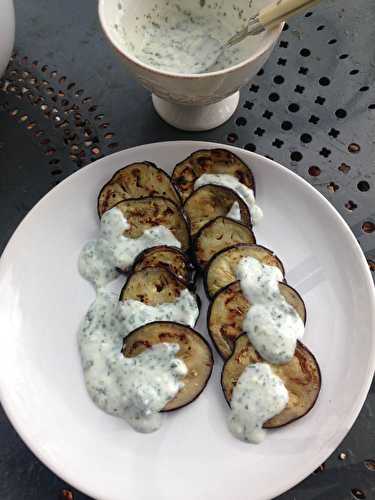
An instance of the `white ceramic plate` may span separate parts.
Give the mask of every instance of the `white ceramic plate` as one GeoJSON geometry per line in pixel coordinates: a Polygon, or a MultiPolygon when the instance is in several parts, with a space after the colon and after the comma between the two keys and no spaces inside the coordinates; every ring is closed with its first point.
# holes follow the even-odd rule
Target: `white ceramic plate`
{"type": "MultiPolygon", "coordinates": [[[[197,149],[218,146],[212,143],[190,142],[172,142],[149,145],[123,151],[100,160],[76,173],[50,192],[30,213],[15,232],[0,261],[0,329],[2,336],[0,355],[0,379],[1,401],[15,428],[26,443],[43,462],[67,481],[95,498],[110,500],[188,500],[269,499],[293,486],[314,470],[339,444],[354,422],[366,397],[374,370],[375,358],[375,304],[372,280],[360,248],[347,225],[327,201],[305,181],[281,166],[260,156],[234,148],[229,148],[250,164],[255,174],[258,200],[265,213],[264,219],[256,229],[257,240],[275,251],[284,262],[289,283],[300,291],[307,305],[308,319],[305,342],[315,354],[321,366],[323,381],[321,394],[315,407],[306,417],[284,428],[269,433],[268,439],[259,446],[245,444],[233,438],[226,429],[225,416],[228,411],[218,382],[222,364],[217,357],[214,373],[206,390],[196,402],[183,410],[167,415],[162,430],[151,435],[141,435],[134,432],[121,420],[108,416],[93,405],[85,390],[76,341],[78,324],[95,296],[92,287],[77,274],[77,258],[83,244],[97,234],[96,200],[99,189],[116,170],[130,162],[151,160],[171,172],[172,166],[197,149]]],[[[207,335],[205,321],[206,299],[201,292],[204,305],[197,329],[207,335]]]]}

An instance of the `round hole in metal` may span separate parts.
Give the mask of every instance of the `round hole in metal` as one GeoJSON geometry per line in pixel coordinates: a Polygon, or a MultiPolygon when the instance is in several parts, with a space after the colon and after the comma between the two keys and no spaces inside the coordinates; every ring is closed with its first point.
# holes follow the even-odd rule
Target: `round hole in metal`
{"type": "Polygon", "coordinates": [[[283,121],[281,125],[281,128],[286,131],[288,131],[292,129],[293,128],[293,124],[289,121],[283,121]]]}
{"type": "Polygon", "coordinates": [[[273,80],[275,84],[281,85],[280,84],[284,83],[285,80],[283,76],[281,75],[276,75],[273,80]]]}
{"type": "Polygon", "coordinates": [[[319,80],[319,84],[322,86],[328,86],[330,83],[330,79],[327,77],[321,77],[319,80]]]}
{"type": "Polygon", "coordinates": [[[244,146],[244,150],[245,149],[249,151],[254,152],[256,151],[256,146],[252,143],[248,143],[244,146]]]}
{"type": "Polygon", "coordinates": [[[238,140],[238,135],[234,133],[230,133],[229,135],[228,133],[227,140],[228,142],[233,144],[234,143],[238,140]]]}
{"type": "Polygon", "coordinates": [[[367,181],[363,180],[357,184],[358,191],[365,192],[369,191],[370,187],[369,183],[367,181]]]}
{"type": "Polygon", "coordinates": [[[359,153],[361,149],[359,145],[355,143],[351,143],[350,145],[349,143],[348,150],[349,152],[354,154],[359,153]]]}
{"type": "Polygon", "coordinates": [[[299,111],[300,107],[297,103],[291,103],[288,107],[288,109],[289,111],[294,113],[299,111]]]}
{"type": "Polygon", "coordinates": [[[301,48],[300,55],[303,57],[309,57],[311,53],[309,49],[305,48],[303,48],[302,50],[301,48]]]}
{"type": "Polygon", "coordinates": [[[246,126],[247,122],[246,118],[242,117],[238,117],[236,121],[236,125],[241,126],[246,126]]]}
{"type": "Polygon", "coordinates": [[[347,114],[346,110],[340,108],[336,110],[335,114],[337,118],[342,119],[346,117],[347,115],[347,114]]]}
{"type": "Polygon", "coordinates": [[[291,153],[290,157],[292,161],[298,162],[302,160],[303,156],[299,151],[295,151],[291,153]]]}
{"type": "Polygon", "coordinates": [[[51,171],[51,174],[54,176],[62,174],[62,170],[60,169],[55,169],[51,171]]]}
{"type": "Polygon", "coordinates": [[[365,233],[370,234],[374,232],[375,230],[375,223],[371,221],[365,221],[362,225],[362,229],[365,233]]]}
{"type": "Polygon", "coordinates": [[[357,488],[353,488],[351,491],[352,494],[355,499],[361,500],[366,499],[366,494],[361,490],[357,488]]]}
{"type": "MultiPolygon", "coordinates": [[[[365,467],[370,471],[375,472],[375,460],[371,459],[367,459],[369,460],[365,460],[364,463],[365,467]]],[[[369,259],[368,261],[370,268],[371,271],[375,271],[375,262],[369,259]]]]}
{"type": "Polygon", "coordinates": [[[63,489],[60,495],[60,500],[74,500],[73,493],[71,491],[63,489]]]}
{"type": "Polygon", "coordinates": [[[311,142],[312,141],[312,137],[311,135],[307,133],[303,133],[300,138],[302,142],[306,144],[311,142]]]}
{"type": "Polygon", "coordinates": [[[318,177],[321,173],[321,169],[317,166],[310,166],[308,170],[309,175],[313,177],[318,177]]]}
{"type": "Polygon", "coordinates": [[[277,102],[280,98],[280,96],[276,93],[274,92],[269,95],[269,100],[272,102],[277,102]]]}

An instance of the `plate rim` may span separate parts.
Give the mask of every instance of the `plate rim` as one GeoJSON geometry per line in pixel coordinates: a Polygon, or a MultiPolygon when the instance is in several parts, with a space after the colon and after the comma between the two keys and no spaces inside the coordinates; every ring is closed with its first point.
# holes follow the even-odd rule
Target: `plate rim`
{"type": "MultiPolygon", "coordinates": [[[[96,160],[70,175],[44,195],[31,209],[21,221],[13,232],[0,257],[0,278],[3,271],[2,267],[8,256],[13,240],[36,212],[41,209],[48,199],[74,181],[80,175],[101,162],[122,155],[126,152],[132,153],[140,149],[146,153],[154,147],[166,147],[182,145],[194,149],[204,149],[221,148],[229,150],[238,155],[243,154],[250,159],[255,158],[271,165],[296,181],[303,184],[326,208],[345,232],[350,244],[355,253],[357,261],[363,271],[365,288],[373,307],[370,311],[371,322],[367,328],[375,330],[375,289],[371,273],[364,254],[350,227],[338,211],[318,190],[302,177],[281,164],[262,155],[237,147],[213,141],[189,140],[174,140],[148,143],[126,148],[96,160]]],[[[94,491],[80,482],[79,478],[72,477],[49,460],[48,453],[33,443],[33,440],[28,438],[27,430],[20,422],[8,403],[6,385],[6,379],[0,378],[0,402],[6,415],[17,434],[37,458],[50,470],[60,478],[84,494],[97,498],[94,491]]],[[[368,395],[375,371],[375,342],[369,355],[369,359],[366,377],[362,385],[361,391],[357,398],[357,403],[353,406],[349,423],[341,433],[339,443],[326,447],[331,451],[320,456],[319,460],[315,459],[309,473],[304,472],[293,476],[293,480],[284,480],[272,493],[272,497],[279,495],[286,492],[298,484],[311,474],[317,467],[329,457],[350,431],[356,421],[368,395]]],[[[100,497],[105,500],[110,497],[100,497]]]]}

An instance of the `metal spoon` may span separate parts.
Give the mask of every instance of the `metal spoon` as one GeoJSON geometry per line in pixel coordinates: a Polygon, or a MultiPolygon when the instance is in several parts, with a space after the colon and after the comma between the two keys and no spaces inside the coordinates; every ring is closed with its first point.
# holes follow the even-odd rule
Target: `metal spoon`
{"type": "Polygon", "coordinates": [[[212,67],[216,64],[217,60],[225,50],[241,42],[249,36],[255,35],[259,34],[267,29],[272,29],[290,17],[301,12],[314,5],[320,2],[320,0],[276,0],[275,2],[262,9],[256,14],[250,18],[245,28],[240,31],[223,44],[217,41],[217,43],[210,53],[210,57],[206,60],[204,69],[201,68],[201,73],[211,71],[212,67]]]}

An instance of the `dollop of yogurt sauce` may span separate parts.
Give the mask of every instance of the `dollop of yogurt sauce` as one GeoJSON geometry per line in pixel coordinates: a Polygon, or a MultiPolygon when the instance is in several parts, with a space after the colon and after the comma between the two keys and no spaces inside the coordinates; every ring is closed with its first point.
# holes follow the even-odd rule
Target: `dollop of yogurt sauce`
{"type": "Polygon", "coordinates": [[[148,433],[157,430],[161,424],[160,412],[169,400],[174,398],[183,385],[182,380],[188,371],[184,362],[176,357],[180,346],[176,344],[159,343],[132,358],[125,358],[122,353],[123,339],[132,331],[141,326],[156,321],[173,321],[193,327],[199,314],[199,309],[195,298],[189,290],[185,289],[174,303],[167,303],[154,307],[135,300],[119,301],[117,295],[106,291],[103,287],[119,276],[118,268],[125,270],[131,266],[136,256],[145,249],[159,245],[167,245],[180,248],[181,244],[169,229],[160,225],[146,230],[138,239],[127,238],[123,233],[131,227],[120,210],[116,206],[102,215],[99,238],[89,242],[84,247],[79,258],[79,268],[81,275],[96,286],[96,299],[89,309],[79,329],[78,340],[86,387],[90,396],[99,408],[112,415],[125,419],[136,431],[148,433]]]}
{"type": "Polygon", "coordinates": [[[279,290],[279,282],[283,280],[282,272],[277,267],[265,265],[253,257],[244,257],[239,263],[235,274],[240,283],[242,292],[252,305],[245,318],[243,325],[243,329],[247,334],[253,346],[266,361],[276,364],[285,364],[293,358],[296,346],[297,340],[302,338],[304,333],[304,324],[294,307],[289,304],[279,290]]]}
{"type": "Polygon", "coordinates": [[[259,223],[263,216],[263,212],[260,207],[256,203],[253,190],[249,188],[244,184],[239,181],[236,177],[228,174],[210,174],[204,173],[195,181],[194,188],[195,190],[202,186],[210,184],[229,188],[236,192],[238,196],[240,196],[249,208],[253,224],[259,223]]]}
{"type": "Polygon", "coordinates": [[[193,326],[199,314],[199,310],[195,298],[187,289],[183,290],[175,303],[162,304],[156,307],[149,306],[134,300],[119,302],[116,294],[100,289],[94,302],[89,309],[80,327],[78,339],[86,386],[90,396],[97,406],[109,414],[125,419],[135,430],[146,433],[156,431],[161,425],[160,410],[175,396],[182,386],[181,381],[188,371],[184,362],[176,357],[179,347],[175,344],[158,344],[133,358],[125,358],[121,352],[124,338],[132,331],[140,326],[155,321],[173,321],[193,326]]]}
{"type": "MultiPolygon", "coordinates": [[[[266,361],[273,364],[283,364],[289,362],[294,356],[297,340],[303,337],[304,325],[302,320],[296,311],[281,294],[279,288],[279,282],[283,280],[282,272],[277,267],[265,265],[253,257],[244,257],[239,263],[236,270],[236,276],[240,283],[242,291],[252,305],[243,321],[243,328],[253,346],[266,361]]],[[[281,378],[276,375],[267,363],[255,363],[249,365],[242,373],[233,390],[228,426],[233,435],[242,440],[256,444],[261,442],[265,437],[266,431],[262,429],[263,424],[272,417],[282,412],[288,403],[288,392],[281,378]]]]}
{"type": "Polygon", "coordinates": [[[236,200],[227,214],[226,217],[230,218],[236,221],[241,221],[241,215],[239,203],[236,200]]]}
{"type": "Polygon", "coordinates": [[[118,269],[127,270],[133,263],[135,259],[143,250],[160,245],[166,245],[180,248],[181,244],[169,229],[163,226],[156,226],[145,230],[143,234],[138,238],[131,238],[127,237],[122,233],[131,228],[123,214],[118,208],[114,207],[103,214],[100,224],[100,231],[99,238],[88,242],[84,247],[79,258],[79,270],[82,276],[93,283],[98,288],[104,286],[118,277],[119,273],[118,269]]]}
{"type": "Polygon", "coordinates": [[[233,394],[231,400],[231,409],[228,420],[228,427],[234,436],[244,441],[257,444],[263,441],[266,435],[266,431],[262,427],[266,421],[282,412],[285,408],[289,400],[288,392],[282,381],[272,370],[268,364],[264,363],[254,363],[246,367],[233,390],[233,394]]]}

